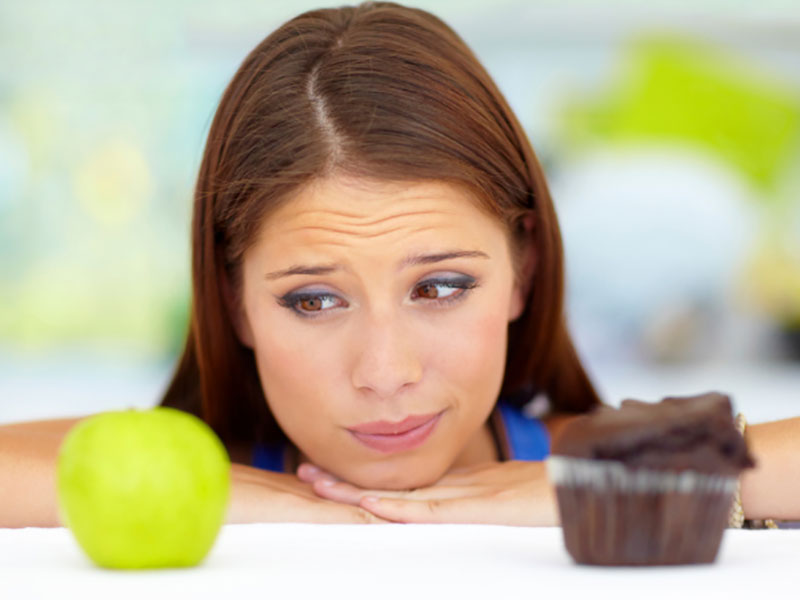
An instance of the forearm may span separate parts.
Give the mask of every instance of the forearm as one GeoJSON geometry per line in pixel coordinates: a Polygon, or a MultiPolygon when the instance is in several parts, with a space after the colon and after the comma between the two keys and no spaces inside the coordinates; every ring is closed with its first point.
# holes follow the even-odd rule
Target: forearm
{"type": "Polygon", "coordinates": [[[61,525],[58,513],[55,477],[57,456],[62,436],[46,433],[19,432],[0,430],[0,527],[53,527],[61,525]]]}
{"type": "MultiPolygon", "coordinates": [[[[272,493],[281,489],[281,478],[295,479],[290,475],[267,472],[241,464],[233,463],[231,471],[231,495],[226,517],[226,523],[250,523],[267,521],[271,520],[280,521],[279,517],[272,519],[269,518],[279,496],[272,493]]],[[[286,480],[287,485],[292,483],[286,480]]]]}
{"type": "MultiPolygon", "coordinates": [[[[62,525],[58,511],[56,483],[56,469],[58,452],[64,435],[30,427],[14,426],[0,429],[0,527],[56,527],[62,525]]],[[[275,511],[274,498],[269,494],[273,489],[290,488],[289,475],[269,474],[235,463],[232,467],[231,499],[226,516],[227,523],[243,523],[267,520],[264,515],[275,511]],[[265,487],[266,480],[271,484],[269,488],[265,487]],[[286,482],[281,481],[279,477],[286,477],[286,482]]],[[[279,515],[273,520],[282,520],[279,515]]]]}
{"type": "MultiPolygon", "coordinates": [[[[62,525],[57,504],[56,475],[58,452],[67,432],[81,419],[77,418],[17,423],[0,426],[0,527],[54,527],[62,525]]],[[[234,463],[232,471],[231,501],[227,515],[227,522],[256,522],[263,511],[262,497],[265,477],[259,470],[234,463]]]]}
{"type": "Polygon", "coordinates": [[[244,465],[233,463],[232,468],[231,500],[226,519],[228,523],[282,522],[335,523],[377,523],[386,522],[362,508],[320,498],[313,492],[309,484],[300,480],[294,474],[270,472],[244,465]]]}
{"type": "MultiPolygon", "coordinates": [[[[58,509],[56,483],[57,456],[64,435],[17,426],[10,428],[0,428],[0,511],[0,527],[53,527],[62,526],[58,509]]],[[[273,513],[276,507],[270,505],[275,501],[268,492],[282,487],[277,474],[267,474],[243,465],[234,464],[232,470],[231,498],[225,521],[233,524],[267,520],[264,513],[273,513]],[[269,477],[270,488],[265,488],[265,481],[269,477]]],[[[279,516],[273,520],[282,520],[279,516]]]]}
{"type": "Polygon", "coordinates": [[[741,497],[746,519],[761,519],[768,518],[794,520],[800,519],[800,417],[784,420],[747,426],[745,434],[750,450],[756,461],[756,467],[744,473],[741,480],[741,497]]]}
{"type": "MultiPolygon", "coordinates": [[[[59,448],[68,432],[81,418],[11,424],[0,426],[0,527],[53,527],[61,525],[56,486],[56,473],[59,448]]],[[[226,517],[227,523],[296,521],[303,522],[374,523],[382,520],[359,508],[343,505],[320,499],[311,491],[310,486],[291,474],[273,473],[234,463],[231,472],[231,497],[226,517]]]]}

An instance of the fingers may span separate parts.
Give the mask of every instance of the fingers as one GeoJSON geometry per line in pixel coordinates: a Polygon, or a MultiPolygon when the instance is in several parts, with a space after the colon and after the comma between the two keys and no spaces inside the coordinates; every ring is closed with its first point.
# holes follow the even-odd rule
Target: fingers
{"type": "Polygon", "coordinates": [[[495,521],[487,519],[487,501],[481,497],[444,499],[436,498],[421,500],[369,496],[365,496],[361,501],[360,506],[377,516],[390,521],[405,523],[494,523],[495,521]]]}
{"type": "Polygon", "coordinates": [[[402,498],[413,494],[416,492],[384,490],[366,490],[345,482],[321,479],[316,481],[312,484],[312,490],[318,495],[323,498],[337,502],[358,506],[362,498],[366,496],[379,494],[384,497],[389,497],[402,498]]]}
{"type": "Polygon", "coordinates": [[[374,524],[380,524],[389,522],[389,521],[362,508],[335,503],[320,499],[315,502],[310,502],[297,512],[297,520],[301,522],[326,523],[374,524]]]}
{"type": "Polygon", "coordinates": [[[552,526],[558,524],[558,515],[553,491],[547,482],[543,464],[519,461],[511,461],[500,464],[492,463],[473,466],[448,473],[433,485],[408,491],[364,489],[341,480],[314,465],[305,462],[297,469],[297,478],[311,485],[310,490],[323,502],[329,501],[343,508],[359,511],[350,515],[362,520],[364,512],[384,522],[419,523],[472,523],[537,526],[552,526]]]}
{"type": "MultiPolygon", "coordinates": [[[[441,478],[435,485],[438,490],[447,486],[454,487],[475,487],[487,483],[487,474],[481,471],[491,467],[492,463],[477,465],[453,470],[441,478]]],[[[317,466],[310,463],[301,463],[296,470],[296,476],[302,481],[308,483],[328,480],[338,482],[342,480],[317,466]]],[[[431,489],[435,486],[420,488],[411,492],[431,489]]],[[[462,495],[454,491],[453,495],[462,495]]]]}
{"type": "Polygon", "coordinates": [[[357,511],[357,517],[355,520],[356,524],[360,523],[367,524],[383,524],[392,523],[392,521],[385,519],[379,517],[370,512],[360,508],[357,511]]]}
{"type": "MultiPolygon", "coordinates": [[[[335,502],[357,506],[364,495],[377,493],[375,491],[363,489],[348,483],[344,482],[318,467],[309,463],[302,463],[297,470],[297,476],[300,480],[311,484],[313,492],[321,498],[335,502]]],[[[394,494],[399,495],[403,492],[383,491],[379,493],[390,495],[394,494]]]]}
{"type": "Polygon", "coordinates": [[[391,522],[391,521],[378,516],[362,508],[339,505],[343,509],[347,509],[347,512],[344,511],[331,522],[335,522],[359,524],[383,524],[391,522]]]}
{"type": "Polygon", "coordinates": [[[296,473],[297,477],[302,481],[309,483],[313,483],[319,480],[328,480],[339,481],[339,479],[326,471],[310,463],[303,463],[298,466],[296,473]]]}
{"type": "Polygon", "coordinates": [[[435,486],[408,491],[384,490],[366,490],[344,482],[321,479],[312,483],[312,490],[320,497],[335,501],[358,506],[363,498],[369,496],[414,500],[463,498],[476,495],[484,491],[484,487],[474,486],[435,486]]]}
{"type": "Polygon", "coordinates": [[[350,506],[343,503],[333,502],[326,499],[317,497],[305,505],[307,513],[304,521],[323,523],[339,523],[372,524],[388,523],[389,521],[356,505],[350,506]]]}
{"type": "Polygon", "coordinates": [[[361,507],[388,521],[403,523],[447,523],[470,524],[489,524],[525,526],[554,526],[559,522],[555,507],[545,502],[532,505],[529,501],[509,501],[498,500],[498,494],[485,494],[480,496],[462,498],[415,500],[370,496],[365,496],[360,503],[361,507]]]}
{"type": "Polygon", "coordinates": [[[333,501],[358,506],[360,500],[362,496],[367,495],[364,491],[349,484],[325,479],[320,479],[312,483],[312,490],[320,497],[333,501]]]}

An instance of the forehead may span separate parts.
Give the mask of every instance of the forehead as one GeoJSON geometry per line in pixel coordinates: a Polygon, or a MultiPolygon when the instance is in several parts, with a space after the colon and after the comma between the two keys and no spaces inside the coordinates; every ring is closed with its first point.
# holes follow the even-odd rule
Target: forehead
{"type": "Polygon", "coordinates": [[[262,229],[262,239],[295,238],[299,241],[318,241],[325,233],[356,237],[377,242],[427,231],[446,232],[450,235],[474,236],[491,229],[495,233],[503,229],[499,221],[484,210],[475,196],[463,187],[445,182],[394,182],[338,177],[314,180],[284,203],[267,218],[262,229]]]}

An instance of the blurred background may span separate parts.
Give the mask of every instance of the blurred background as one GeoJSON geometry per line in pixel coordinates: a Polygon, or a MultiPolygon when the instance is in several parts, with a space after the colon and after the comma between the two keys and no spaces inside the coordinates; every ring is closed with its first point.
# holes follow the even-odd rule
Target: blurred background
{"type": "MultiPolygon", "coordinates": [[[[577,346],[604,397],[613,404],[628,396],[648,400],[715,389],[729,393],[752,422],[800,414],[800,4],[791,1],[577,0],[410,1],[444,19],[466,40],[494,77],[526,129],[549,178],[565,239],[568,270],[568,316],[577,346]]],[[[86,414],[104,409],[154,406],[168,380],[186,331],[189,295],[189,225],[192,188],[208,127],[223,89],[247,53],[274,28],[303,10],[342,3],[196,0],[43,1],[6,0],[0,4],[0,422],[86,414]]]]}

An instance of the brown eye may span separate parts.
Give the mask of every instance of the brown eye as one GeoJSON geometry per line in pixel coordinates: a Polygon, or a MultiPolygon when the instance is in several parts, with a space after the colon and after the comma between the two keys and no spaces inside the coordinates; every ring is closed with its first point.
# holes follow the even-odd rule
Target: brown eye
{"type": "Polygon", "coordinates": [[[428,299],[435,299],[439,297],[439,291],[437,285],[433,284],[424,284],[417,287],[415,293],[416,297],[428,299]]]}
{"type": "Polygon", "coordinates": [[[336,295],[327,293],[301,292],[294,292],[277,299],[278,304],[293,311],[296,314],[302,317],[314,317],[342,308],[348,308],[348,303],[336,295]]]}
{"type": "Polygon", "coordinates": [[[477,286],[475,278],[465,276],[451,279],[431,279],[423,281],[417,284],[412,294],[412,299],[427,301],[436,301],[430,304],[441,304],[458,300],[465,297],[468,291],[477,286]]]}
{"type": "Polygon", "coordinates": [[[320,298],[316,297],[314,298],[305,298],[300,300],[299,303],[300,307],[305,311],[312,312],[321,310],[322,306],[322,302],[320,298]]]}

